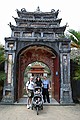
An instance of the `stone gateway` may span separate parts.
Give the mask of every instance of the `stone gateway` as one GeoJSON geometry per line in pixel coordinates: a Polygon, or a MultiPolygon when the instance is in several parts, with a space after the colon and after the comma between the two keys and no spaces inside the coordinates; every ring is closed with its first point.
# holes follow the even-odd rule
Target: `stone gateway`
{"type": "Polygon", "coordinates": [[[52,81],[51,79],[52,93],[52,97],[57,100],[60,104],[68,104],[72,103],[72,95],[70,81],[70,43],[71,41],[69,39],[65,38],[64,33],[65,30],[67,25],[61,26],[60,25],[62,19],[60,18],[58,18],[59,10],[55,11],[56,10],[52,9],[51,12],[41,12],[39,6],[35,12],[29,12],[24,8],[23,8],[19,11],[20,10],[16,10],[18,17],[13,17],[16,23],[16,26],[15,26],[10,23],[9,24],[10,27],[12,32],[10,37],[5,38],[5,52],[7,60],[5,63],[5,67],[6,77],[7,75],[6,81],[4,85],[3,96],[2,102],[7,103],[13,103],[17,101],[18,103],[19,99],[23,96],[23,87],[24,73],[25,69],[30,63],[35,62],[37,61],[42,62],[48,66],[51,71],[52,81]]]}

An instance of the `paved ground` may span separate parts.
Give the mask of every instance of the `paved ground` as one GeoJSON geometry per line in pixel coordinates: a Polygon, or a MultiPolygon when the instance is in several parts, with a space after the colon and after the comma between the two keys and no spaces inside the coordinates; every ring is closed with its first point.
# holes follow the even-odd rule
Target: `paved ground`
{"type": "Polygon", "coordinates": [[[40,111],[39,110],[39,115],[36,114],[36,110],[27,109],[26,106],[27,105],[0,105],[0,120],[80,120],[80,105],[70,106],[44,106],[44,109],[40,111]]]}

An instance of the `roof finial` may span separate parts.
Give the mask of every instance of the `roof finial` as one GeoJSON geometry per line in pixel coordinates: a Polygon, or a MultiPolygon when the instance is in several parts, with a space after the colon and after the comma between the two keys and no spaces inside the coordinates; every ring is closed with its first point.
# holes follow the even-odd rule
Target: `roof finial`
{"type": "Polygon", "coordinates": [[[22,12],[26,12],[26,9],[24,8],[21,9],[22,12]]]}
{"type": "Polygon", "coordinates": [[[36,10],[38,13],[40,10],[39,5],[36,10]]]}
{"type": "Polygon", "coordinates": [[[55,13],[55,9],[52,9],[51,12],[54,13],[55,13]]]}
{"type": "Polygon", "coordinates": [[[35,12],[40,13],[43,11],[40,11],[40,7],[38,6],[35,12]]]}
{"type": "Polygon", "coordinates": [[[66,23],[66,27],[69,27],[68,23],[66,23]]]}

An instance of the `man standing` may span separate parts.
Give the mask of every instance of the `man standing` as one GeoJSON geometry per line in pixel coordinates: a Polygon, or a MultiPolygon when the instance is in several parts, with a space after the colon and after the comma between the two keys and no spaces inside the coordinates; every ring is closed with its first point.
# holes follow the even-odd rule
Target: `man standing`
{"type": "Polygon", "coordinates": [[[31,75],[30,79],[26,84],[26,89],[28,97],[27,102],[27,108],[29,109],[31,106],[32,99],[34,95],[33,89],[34,91],[34,86],[33,77],[31,75]]]}
{"type": "Polygon", "coordinates": [[[46,102],[46,98],[47,98],[47,102],[50,103],[49,92],[50,88],[51,90],[50,84],[50,80],[48,80],[46,76],[44,76],[44,80],[42,81],[43,83],[43,93],[42,91],[44,103],[46,102]]]}

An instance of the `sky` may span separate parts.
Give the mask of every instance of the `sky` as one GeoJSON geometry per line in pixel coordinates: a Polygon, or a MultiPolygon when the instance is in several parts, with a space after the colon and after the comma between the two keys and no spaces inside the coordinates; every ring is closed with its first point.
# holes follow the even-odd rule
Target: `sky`
{"type": "Polygon", "coordinates": [[[62,18],[61,24],[59,25],[63,26],[67,23],[68,23],[68,27],[67,27],[65,32],[67,32],[67,30],[72,29],[77,30],[75,31],[80,31],[80,12],[79,14],[80,10],[80,0],[0,0],[0,43],[4,45],[5,43],[5,42],[4,38],[6,37],[10,37],[11,35],[11,30],[8,24],[9,24],[10,21],[13,25],[16,25],[14,18],[11,16],[18,17],[17,12],[16,14],[16,9],[21,10],[23,8],[25,8],[27,12],[28,11],[32,12],[36,11],[37,7],[39,6],[41,11],[44,12],[50,12],[52,8],[53,9],[58,10],[58,8],[60,12],[59,13],[58,18],[62,18]]]}

